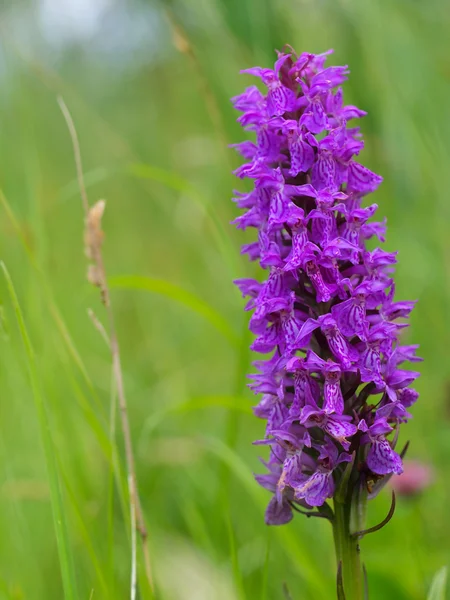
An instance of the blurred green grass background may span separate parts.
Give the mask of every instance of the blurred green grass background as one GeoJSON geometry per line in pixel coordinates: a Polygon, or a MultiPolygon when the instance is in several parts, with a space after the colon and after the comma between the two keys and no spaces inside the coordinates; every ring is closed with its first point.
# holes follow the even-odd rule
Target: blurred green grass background
{"type": "MultiPolygon", "coordinates": [[[[244,384],[250,368],[246,314],[232,279],[258,273],[238,254],[245,237],[228,224],[237,213],[229,199],[236,182],[230,172],[239,161],[227,144],[244,139],[229,100],[251,82],[239,69],[272,63],[275,49],[289,42],[298,52],[336,50],[329,64],[349,64],[351,71],[345,98],[370,112],[361,124],[367,144],[361,161],[384,176],[384,183],[373,199],[388,218],[387,250],[399,250],[397,288],[400,299],[419,298],[407,340],[420,344],[424,362],[418,388],[422,396],[401,439],[412,441],[408,456],[433,463],[436,474],[434,485],[417,498],[400,499],[394,519],[385,529],[361,542],[373,599],[424,599],[435,571],[449,562],[450,429],[450,331],[447,314],[450,306],[450,111],[449,6],[441,0],[199,0],[164,2],[128,0],[9,2],[0,5],[0,184],[4,194],[0,215],[0,255],[11,276],[35,353],[34,383],[46,409],[68,538],[67,566],[72,562],[76,585],[67,598],[127,598],[129,591],[130,542],[123,472],[116,485],[112,474],[113,456],[124,456],[120,435],[109,443],[110,361],[108,350],[86,314],[90,306],[103,319],[98,294],[86,283],[82,239],[83,220],[70,139],[55,97],[63,95],[77,125],[90,201],[107,198],[105,258],[112,285],[142,500],[149,530],[157,599],[174,600],[282,599],[284,582],[295,600],[333,599],[335,567],[329,523],[298,517],[288,527],[267,529],[262,521],[267,494],[254,483],[258,452],[250,443],[262,435],[263,425],[250,414],[255,400],[244,384]]],[[[62,599],[64,595],[50,502],[55,489],[48,476],[42,441],[42,414],[36,411],[29,374],[30,360],[24,350],[5,278],[0,282],[0,599],[62,599]]],[[[369,526],[383,518],[390,504],[387,492],[369,506],[369,526]]],[[[140,597],[149,599],[139,555],[140,597]]]]}

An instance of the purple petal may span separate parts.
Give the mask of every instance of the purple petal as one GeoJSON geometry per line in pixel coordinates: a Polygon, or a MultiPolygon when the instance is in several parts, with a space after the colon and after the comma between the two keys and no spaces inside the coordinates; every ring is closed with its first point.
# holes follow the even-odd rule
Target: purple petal
{"type": "Polygon", "coordinates": [[[245,111],[253,108],[264,103],[264,97],[260,90],[255,86],[250,86],[241,94],[230,99],[236,109],[240,111],[245,111]]]}
{"type": "Polygon", "coordinates": [[[301,118],[299,122],[300,126],[305,126],[310,132],[314,134],[318,134],[328,127],[328,120],[323,106],[320,100],[318,98],[312,102],[308,108],[304,113],[301,118]]]}
{"type": "Polygon", "coordinates": [[[328,413],[336,413],[340,415],[344,412],[344,402],[340,385],[339,381],[332,384],[325,382],[324,389],[324,410],[328,413]]]}
{"type": "Polygon", "coordinates": [[[269,219],[269,224],[280,224],[284,223],[287,219],[289,215],[289,207],[290,203],[289,199],[285,197],[281,190],[273,193],[270,206],[269,219]]]}
{"type": "Polygon", "coordinates": [[[306,245],[309,241],[308,237],[308,233],[307,228],[303,226],[298,228],[293,228],[292,247],[291,253],[289,255],[286,263],[284,267],[284,271],[293,271],[299,268],[303,261],[303,251],[306,245]]]}
{"type": "Polygon", "coordinates": [[[293,513],[288,501],[283,498],[281,502],[279,502],[276,496],[273,496],[269,503],[266,510],[265,517],[265,523],[268,525],[282,525],[287,523],[293,519],[293,513]]]}
{"type": "Polygon", "coordinates": [[[344,421],[345,417],[333,416],[328,416],[323,429],[333,437],[342,443],[342,442],[346,443],[346,438],[351,436],[355,434],[358,428],[352,423],[345,420],[344,421]]]}
{"type": "MultiPolygon", "coordinates": [[[[336,87],[342,83],[348,78],[345,75],[349,73],[348,67],[330,67],[314,76],[311,81],[311,86],[308,95],[310,97],[329,92],[332,88],[336,87]]],[[[330,102],[326,101],[327,108],[330,102]]]]}
{"type": "Polygon", "coordinates": [[[318,196],[318,193],[316,189],[310,184],[304,184],[306,185],[296,186],[296,194],[301,196],[305,196],[312,197],[314,198],[318,196]]]}
{"type": "Polygon", "coordinates": [[[271,116],[280,116],[287,112],[291,111],[295,108],[296,97],[295,93],[281,84],[281,81],[269,86],[269,90],[267,98],[267,105],[268,111],[271,116]]]}
{"type": "Polygon", "coordinates": [[[251,349],[257,351],[255,352],[267,353],[274,349],[277,345],[283,342],[283,338],[281,338],[280,333],[280,329],[276,323],[268,328],[266,332],[258,337],[251,345],[251,349]]]}
{"type": "Polygon", "coordinates": [[[354,191],[364,193],[369,193],[375,191],[383,180],[382,177],[374,173],[367,168],[360,164],[355,162],[351,162],[348,171],[348,185],[347,189],[350,191],[354,191]]]}
{"type": "Polygon", "coordinates": [[[369,430],[371,436],[376,436],[388,433],[392,431],[392,429],[383,416],[379,416],[377,411],[377,418],[374,423],[369,430]]]}
{"type": "Polygon", "coordinates": [[[393,451],[389,443],[386,439],[373,440],[367,459],[367,465],[373,473],[383,475],[391,473],[400,474],[403,472],[401,457],[397,453],[393,451]]]}
{"type": "Polygon", "coordinates": [[[273,430],[272,435],[279,444],[285,449],[290,450],[295,449],[299,449],[300,445],[298,441],[296,436],[292,433],[287,432],[283,430],[273,430]]]}
{"type": "Polygon", "coordinates": [[[312,350],[308,350],[306,361],[308,368],[312,370],[322,371],[326,364],[326,362],[313,351],[312,350]]]}
{"type": "Polygon", "coordinates": [[[347,121],[356,118],[360,118],[366,116],[367,112],[356,107],[352,105],[346,105],[339,111],[339,116],[347,121]]]}
{"type": "Polygon", "coordinates": [[[258,67],[253,67],[251,68],[240,70],[241,75],[242,74],[250,74],[259,77],[261,77],[268,73],[274,73],[269,69],[258,67]]]}
{"type": "Polygon", "coordinates": [[[373,381],[379,385],[383,385],[383,381],[381,375],[381,361],[379,348],[367,344],[365,349],[361,356],[361,375],[362,381],[373,381]]]}
{"type": "Polygon", "coordinates": [[[397,391],[397,395],[400,401],[406,409],[412,406],[417,400],[420,394],[415,390],[410,388],[406,388],[397,391]]]}
{"type": "Polygon", "coordinates": [[[279,474],[273,473],[269,473],[267,474],[259,474],[255,475],[255,480],[264,488],[270,491],[275,492],[276,488],[279,478],[279,474]]]}
{"type": "Polygon", "coordinates": [[[315,472],[308,480],[301,485],[295,488],[295,497],[299,499],[303,499],[311,506],[320,506],[325,502],[327,498],[332,496],[334,489],[333,480],[330,473],[315,472]]]}
{"type": "Polygon", "coordinates": [[[285,54],[280,54],[274,65],[274,71],[278,76],[279,74],[281,69],[286,62],[291,56],[291,55],[292,54],[289,53],[285,54]]]}
{"type": "Polygon", "coordinates": [[[254,279],[248,278],[239,279],[232,281],[238,288],[241,292],[243,297],[249,296],[254,298],[257,297],[261,289],[261,284],[254,279]]]}
{"type": "Polygon", "coordinates": [[[322,274],[320,270],[315,261],[308,261],[305,266],[306,272],[313,286],[316,291],[317,302],[328,302],[331,298],[336,288],[334,288],[324,282],[322,274]]]}
{"type": "Polygon", "coordinates": [[[338,330],[330,334],[325,333],[331,351],[336,358],[345,370],[351,367],[352,362],[356,362],[359,357],[356,349],[351,346],[338,330]]]}
{"type": "Polygon", "coordinates": [[[286,342],[288,345],[294,349],[296,349],[299,332],[302,326],[303,322],[297,318],[294,313],[288,317],[282,319],[282,329],[284,333],[286,342]]]}
{"type": "Polygon", "coordinates": [[[300,348],[308,344],[311,338],[313,331],[319,327],[319,323],[314,319],[308,319],[302,326],[300,330],[297,338],[295,344],[299,348],[300,348]]]}
{"type": "Polygon", "coordinates": [[[362,302],[358,302],[353,298],[332,307],[331,312],[336,321],[341,332],[345,335],[351,337],[354,335],[358,335],[362,340],[366,340],[366,335],[367,325],[365,319],[365,309],[362,302]]]}
{"type": "Polygon", "coordinates": [[[328,188],[333,190],[337,189],[336,176],[336,164],[334,159],[330,153],[326,152],[322,152],[318,157],[314,165],[313,165],[311,177],[312,184],[318,191],[324,188],[328,188]]]}
{"type": "Polygon", "coordinates": [[[292,142],[289,147],[291,158],[291,165],[289,173],[293,178],[299,173],[308,171],[311,167],[314,161],[314,152],[310,145],[304,141],[299,137],[296,141],[292,142]]]}

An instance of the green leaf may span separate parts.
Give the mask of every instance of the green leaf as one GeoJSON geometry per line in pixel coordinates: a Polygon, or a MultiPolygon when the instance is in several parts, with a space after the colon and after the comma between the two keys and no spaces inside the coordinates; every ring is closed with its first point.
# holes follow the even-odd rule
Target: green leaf
{"type": "Polygon", "coordinates": [[[239,346],[239,338],[230,326],[225,318],[206,302],[194,294],[178,285],[164,280],[144,276],[132,275],[123,275],[109,278],[108,282],[111,288],[115,288],[141,290],[147,291],[167,297],[189,308],[206,320],[218,331],[224,336],[233,347],[239,346]]]}
{"type": "Polygon", "coordinates": [[[56,451],[53,441],[40,381],[34,352],[17,295],[12,280],[4,263],[0,261],[0,265],[6,281],[8,291],[16,317],[19,330],[25,349],[30,380],[37,413],[38,417],[41,437],[44,449],[46,464],[49,480],[53,518],[58,550],[61,573],[65,600],[77,600],[76,582],[71,547],[66,524],[65,513],[57,466],[55,459],[56,451]]]}
{"type": "Polygon", "coordinates": [[[430,590],[426,600],[445,600],[445,596],[447,579],[447,572],[448,570],[446,566],[444,566],[434,575],[430,590]]]}

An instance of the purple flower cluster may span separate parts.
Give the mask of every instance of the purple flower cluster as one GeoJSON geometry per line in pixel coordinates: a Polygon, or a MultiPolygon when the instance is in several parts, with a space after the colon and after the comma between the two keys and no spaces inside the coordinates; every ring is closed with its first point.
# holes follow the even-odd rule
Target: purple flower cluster
{"type": "Polygon", "coordinates": [[[344,105],[341,84],[347,79],[348,67],[324,67],[328,53],[295,55],[292,50],[279,54],[273,70],[258,67],[242,71],[258,77],[267,88],[265,96],[255,85],[233,99],[234,107],[242,113],[238,120],[245,130],[256,132],[256,140],[234,145],[247,161],[236,172],[237,177],[253,179],[255,188],[249,193],[236,192],[235,202],[246,211],[234,221],[239,229],[257,228],[258,240],[243,247],[242,251],[268,271],[268,278],[263,283],[247,278],[236,282],[244,296],[251,297],[245,309],[253,311],[249,328],[257,336],[251,347],[254,351],[272,356],[254,363],[258,371],[249,387],[263,396],[253,411],[267,422],[265,439],[255,443],[270,445],[270,458],[265,465],[269,473],[257,476],[257,481],[274,494],[266,513],[267,524],[282,524],[292,519],[292,506],[320,507],[333,495],[347,464],[356,456],[358,472],[369,482],[402,470],[402,461],[395,449],[399,424],[411,418],[407,410],[419,396],[409,386],[420,374],[398,367],[406,361],[417,361],[416,346],[399,345],[398,339],[415,302],[395,302],[392,275],[397,253],[366,249],[366,240],[375,237],[384,242],[385,222],[369,222],[378,205],[362,206],[364,196],[375,191],[383,179],[354,159],[364,147],[359,128],[347,123],[367,114],[354,106],[344,105]]]}

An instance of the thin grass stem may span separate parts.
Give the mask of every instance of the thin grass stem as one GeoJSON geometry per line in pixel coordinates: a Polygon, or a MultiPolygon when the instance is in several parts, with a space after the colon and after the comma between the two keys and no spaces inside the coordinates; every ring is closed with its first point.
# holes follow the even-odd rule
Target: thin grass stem
{"type": "Polygon", "coordinates": [[[62,98],[58,96],[58,103],[65,118],[72,141],[79,184],[85,219],[85,249],[88,257],[92,263],[89,267],[88,278],[90,282],[100,289],[101,298],[107,314],[109,335],[109,342],[112,360],[112,369],[119,407],[125,451],[129,491],[131,523],[131,600],[135,600],[136,594],[137,553],[136,548],[136,529],[141,538],[146,577],[149,587],[153,591],[153,582],[148,541],[148,533],[139,497],[134,456],[125,390],[124,386],[119,344],[111,302],[110,294],[102,252],[103,232],[101,228],[101,220],[106,202],[100,200],[91,207],[88,200],[83,175],[80,148],[75,126],[69,111],[62,98]]]}

